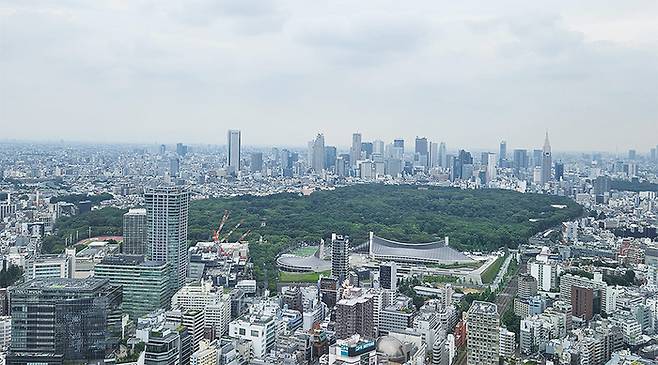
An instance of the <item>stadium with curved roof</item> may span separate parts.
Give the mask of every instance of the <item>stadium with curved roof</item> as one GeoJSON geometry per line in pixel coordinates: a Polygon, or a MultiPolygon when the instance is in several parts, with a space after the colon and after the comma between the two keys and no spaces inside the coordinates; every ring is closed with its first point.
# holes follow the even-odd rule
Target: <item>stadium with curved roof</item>
{"type": "Polygon", "coordinates": [[[441,241],[425,243],[403,243],[379,237],[370,232],[369,245],[369,255],[373,258],[379,260],[405,262],[437,264],[464,264],[476,262],[472,258],[448,246],[446,242],[441,241]]]}
{"type": "Polygon", "coordinates": [[[324,245],[323,242],[314,254],[307,256],[302,256],[291,254],[282,254],[277,259],[277,265],[282,271],[291,272],[322,272],[331,270],[331,262],[322,258],[324,253],[324,245]]]}

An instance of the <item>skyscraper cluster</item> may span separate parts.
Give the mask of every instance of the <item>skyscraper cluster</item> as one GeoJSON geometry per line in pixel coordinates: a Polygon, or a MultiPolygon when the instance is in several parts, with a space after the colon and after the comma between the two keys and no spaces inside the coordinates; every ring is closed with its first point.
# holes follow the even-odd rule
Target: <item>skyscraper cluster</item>
{"type": "MultiPolygon", "coordinates": [[[[543,148],[530,150],[518,148],[508,154],[508,142],[504,140],[500,142],[498,152],[482,152],[478,161],[469,150],[461,149],[449,155],[445,142],[434,142],[425,137],[419,136],[415,138],[412,150],[405,149],[405,140],[395,138],[390,145],[381,140],[365,141],[361,133],[352,133],[350,148],[342,153],[336,146],[327,144],[323,134],[319,133],[307,144],[306,157],[293,150],[273,148],[271,154],[266,156],[261,152],[252,152],[246,169],[241,158],[241,135],[239,130],[229,130],[227,134],[227,152],[226,173],[230,176],[236,176],[247,171],[275,176],[289,177],[310,174],[321,176],[354,177],[366,180],[378,179],[388,176],[393,177],[423,175],[459,181],[476,182],[481,185],[494,184],[499,177],[501,169],[510,169],[514,176],[543,187],[552,181],[559,181],[564,178],[564,164],[560,161],[553,161],[552,149],[546,132],[543,148]]],[[[179,170],[172,161],[171,171],[177,175],[179,170]]]]}

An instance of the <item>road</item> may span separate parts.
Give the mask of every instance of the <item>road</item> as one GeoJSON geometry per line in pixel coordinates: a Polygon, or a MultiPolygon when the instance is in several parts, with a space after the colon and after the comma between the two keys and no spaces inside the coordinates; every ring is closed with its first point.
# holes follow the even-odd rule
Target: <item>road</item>
{"type": "Polygon", "coordinates": [[[518,288],[518,277],[519,273],[525,273],[527,269],[527,259],[522,257],[521,262],[516,273],[510,278],[506,286],[497,296],[495,302],[497,304],[498,308],[499,315],[501,316],[508,310],[513,308],[513,300],[516,295],[518,288]]]}
{"type": "MultiPolygon", "coordinates": [[[[496,295],[495,303],[498,307],[498,314],[502,317],[505,312],[513,307],[513,300],[516,295],[518,287],[518,272],[525,272],[525,262],[522,262],[517,271],[514,275],[510,277],[508,282],[504,289],[496,295]]],[[[455,360],[455,365],[466,365],[467,358],[465,355],[466,352],[464,348],[464,354],[458,354],[455,360]]]]}
{"type": "Polygon", "coordinates": [[[496,297],[495,303],[498,307],[498,312],[501,317],[511,306],[513,306],[513,300],[516,294],[518,287],[518,273],[512,276],[505,287],[496,297]]]}

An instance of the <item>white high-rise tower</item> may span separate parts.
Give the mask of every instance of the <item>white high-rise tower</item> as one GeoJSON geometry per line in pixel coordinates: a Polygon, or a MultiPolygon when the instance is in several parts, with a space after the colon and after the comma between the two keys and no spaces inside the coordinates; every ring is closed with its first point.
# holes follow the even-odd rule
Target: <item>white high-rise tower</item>
{"type": "Polygon", "coordinates": [[[169,281],[171,291],[169,297],[176,291],[185,284],[188,264],[187,238],[188,234],[188,217],[190,198],[190,193],[186,188],[177,186],[147,187],[144,195],[145,199],[147,232],[147,257],[154,261],[166,262],[169,266],[169,281]]]}
{"type": "Polygon", "coordinates": [[[362,135],[359,133],[354,133],[352,139],[352,146],[350,150],[350,163],[352,167],[358,166],[357,165],[357,161],[361,159],[362,148],[361,143],[362,145],[362,135]]]}
{"type": "Polygon", "coordinates": [[[240,130],[229,130],[227,134],[227,149],[228,155],[227,159],[228,171],[229,174],[236,175],[240,171],[241,155],[241,134],[240,130]]]}
{"type": "Polygon", "coordinates": [[[325,169],[325,146],[324,137],[322,134],[318,134],[316,138],[313,142],[311,150],[311,166],[314,171],[319,174],[325,169]]]}

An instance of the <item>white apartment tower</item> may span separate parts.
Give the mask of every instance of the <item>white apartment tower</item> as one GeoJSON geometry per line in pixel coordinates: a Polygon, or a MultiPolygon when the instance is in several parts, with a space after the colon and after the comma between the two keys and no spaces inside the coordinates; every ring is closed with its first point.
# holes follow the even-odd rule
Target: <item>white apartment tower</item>
{"type": "Polygon", "coordinates": [[[241,156],[241,134],[240,130],[229,130],[227,134],[227,172],[233,175],[237,175],[240,170],[241,156]]]}
{"type": "Polygon", "coordinates": [[[332,237],[331,271],[332,276],[339,280],[339,285],[347,278],[347,274],[349,270],[349,239],[347,236],[337,235],[334,233],[332,237]]]}
{"type": "Polygon", "coordinates": [[[485,365],[498,364],[499,360],[499,337],[500,319],[496,304],[488,302],[478,301],[474,301],[468,311],[466,320],[467,328],[467,365],[485,365]]]}
{"type": "Polygon", "coordinates": [[[170,291],[172,295],[184,285],[188,266],[187,238],[188,234],[188,217],[190,198],[190,193],[186,188],[174,186],[147,187],[144,194],[147,217],[147,257],[151,260],[169,263],[170,291]]]}

